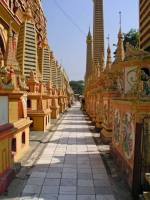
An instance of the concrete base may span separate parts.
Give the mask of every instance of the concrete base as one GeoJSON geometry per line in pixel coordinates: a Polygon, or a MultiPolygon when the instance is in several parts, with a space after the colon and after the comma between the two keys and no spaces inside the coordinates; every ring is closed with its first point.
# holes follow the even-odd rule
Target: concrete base
{"type": "Polygon", "coordinates": [[[59,113],[63,113],[64,111],[64,105],[62,103],[58,105],[60,106],[59,109],[59,113]]]}
{"type": "Polygon", "coordinates": [[[100,133],[100,131],[101,131],[103,127],[102,127],[101,123],[97,122],[95,125],[95,128],[96,132],[100,133]]]}
{"type": "Polygon", "coordinates": [[[110,144],[112,140],[112,137],[105,137],[101,131],[100,135],[101,141],[105,144],[110,144]]]}
{"type": "Polygon", "coordinates": [[[130,189],[132,189],[133,172],[132,168],[128,165],[120,154],[117,150],[113,145],[114,144],[110,144],[110,153],[112,156],[116,164],[121,172],[123,173],[126,180],[130,189]]]}
{"type": "Polygon", "coordinates": [[[96,124],[95,126],[95,130],[98,134],[99,132],[100,134],[101,128],[96,127],[96,124]]]}
{"type": "Polygon", "coordinates": [[[97,122],[96,117],[93,117],[92,120],[93,125],[95,126],[97,122]]]}
{"type": "Polygon", "coordinates": [[[101,124],[103,128],[100,133],[100,137],[103,143],[106,144],[110,144],[112,140],[112,127],[108,126],[104,123],[101,124]]]}
{"type": "Polygon", "coordinates": [[[15,173],[13,169],[9,169],[8,171],[3,174],[0,178],[0,195],[4,193],[7,188],[8,187],[15,176],[15,173]]]}
{"type": "Polygon", "coordinates": [[[59,107],[51,107],[52,112],[51,115],[52,120],[53,119],[57,119],[59,116],[59,107]]]}

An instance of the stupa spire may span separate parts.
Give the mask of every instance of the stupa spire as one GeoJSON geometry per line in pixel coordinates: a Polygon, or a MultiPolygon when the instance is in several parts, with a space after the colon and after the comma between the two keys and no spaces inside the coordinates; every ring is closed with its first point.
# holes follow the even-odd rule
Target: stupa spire
{"type": "Polygon", "coordinates": [[[90,31],[90,26],[89,29],[86,42],[87,44],[86,59],[86,66],[85,81],[85,85],[86,83],[86,82],[91,74],[92,74],[92,37],[90,31]]]}
{"type": "Polygon", "coordinates": [[[13,47],[13,40],[12,42],[13,35],[11,27],[11,25],[12,21],[10,24],[9,32],[8,30],[7,37],[7,41],[6,50],[4,56],[4,63],[5,67],[9,68],[11,67],[15,68],[13,67],[17,67],[19,66],[18,62],[15,57],[13,47]]]}
{"type": "Polygon", "coordinates": [[[112,62],[111,57],[111,51],[109,41],[109,34],[108,36],[107,40],[108,38],[108,43],[107,54],[107,58],[105,71],[108,72],[109,72],[109,71],[111,67],[112,62]]]}
{"type": "Polygon", "coordinates": [[[89,31],[87,37],[86,43],[92,43],[92,38],[90,30],[90,25],[89,27],[89,31]]]}
{"type": "Polygon", "coordinates": [[[125,60],[124,59],[124,51],[123,40],[123,36],[121,28],[121,12],[119,12],[120,18],[120,27],[118,35],[118,40],[116,54],[115,63],[118,62],[125,60]]]}

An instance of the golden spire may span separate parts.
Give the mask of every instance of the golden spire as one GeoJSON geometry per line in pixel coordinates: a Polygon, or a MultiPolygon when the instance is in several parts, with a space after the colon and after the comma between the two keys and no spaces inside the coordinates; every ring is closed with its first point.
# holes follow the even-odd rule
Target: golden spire
{"type": "Polygon", "coordinates": [[[114,62],[116,63],[117,62],[123,61],[125,56],[124,55],[124,51],[123,40],[123,36],[121,28],[121,12],[119,12],[120,16],[120,27],[118,35],[118,40],[116,53],[116,57],[114,62]]]}
{"type": "Polygon", "coordinates": [[[108,36],[107,40],[108,38],[108,43],[107,54],[107,58],[106,65],[105,72],[109,72],[109,71],[111,67],[112,62],[111,57],[111,51],[109,41],[109,34],[108,36]]]}
{"type": "Polygon", "coordinates": [[[13,35],[11,27],[11,23],[12,23],[11,21],[10,26],[7,36],[7,41],[6,50],[4,56],[4,63],[5,67],[9,68],[11,67],[15,68],[13,67],[17,67],[19,71],[18,65],[19,67],[18,61],[16,60],[13,48],[13,45],[12,41],[13,35]]]}
{"type": "Polygon", "coordinates": [[[29,79],[28,77],[27,81],[31,81],[34,82],[39,83],[40,80],[37,78],[33,70],[30,71],[29,79]]]}
{"type": "Polygon", "coordinates": [[[89,28],[89,32],[88,33],[86,42],[88,43],[92,43],[92,38],[90,30],[90,26],[89,28]]]}
{"type": "Polygon", "coordinates": [[[52,89],[51,85],[51,81],[49,80],[46,85],[46,88],[49,93],[50,93],[51,89],[52,89]]]}
{"type": "Polygon", "coordinates": [[[34,78],[35,80],[35,76],[33,70],[31,70],[30,73],[30,77],[29,78],[33,80],[34,78]]]}

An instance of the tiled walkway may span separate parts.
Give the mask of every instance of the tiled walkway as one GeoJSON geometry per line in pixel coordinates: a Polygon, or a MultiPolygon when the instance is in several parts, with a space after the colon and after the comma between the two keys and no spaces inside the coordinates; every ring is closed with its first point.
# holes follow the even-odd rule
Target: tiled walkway
{"type": "Polygon", "coordinates": [[[69,111],[65,117],[62,121],[54,135],[50,141],[47,145],[38,161],[35,166],[28,180],[23,192],[22,196],[19,200],[25,200],[29,199],[36,200],[114,200],[114,198],[105,168],[102,160],[100,156],[91,134],[85,120],[83,115],[79,108],[79,103],[76,103],[69,111]]]}

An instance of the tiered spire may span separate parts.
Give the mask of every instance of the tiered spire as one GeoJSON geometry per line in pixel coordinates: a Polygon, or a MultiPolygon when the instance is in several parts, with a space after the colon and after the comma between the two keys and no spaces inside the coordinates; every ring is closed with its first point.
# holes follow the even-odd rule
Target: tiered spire
{"type": "Polygon", "coordinates": [[[124,55],[124,51],[123,40],[123,36],[121,28],[121,12],[119,12],[120,16],[120,27],[118,35],[118,41],[117,45],[116,56],[115,63],[122,61],[123,61],[125,56],[124,55]]]}
{"type": "Polygon", "coordinates": [[[86,43],[92,43],[92,38],[90,30],[90,26],[89,28],[89,31],[87,37],[86,43]]]}
{"type": "Polygon", "coordinates": [[[13,35],[11,27],[11,24],[10,26],[7,37],[7,41],[6,50],[4,56],[4,63],[5,67],[9,68],[11,67],[16,68],[17,66],[17,69],[19,65],[17,60],[16,59],[14,54],[13,45],[12,41],[13,35]]]}
{"type": "Polygon", "coordinates": [[[111,51],[109,41],[109,36],[108,39],[108,43],[107,54],[107,58],[105,72],[107,72],[107,74],[110,70],[112,64],[111,55],[111,51]]]}
{"type": "Polygon", "coordinates": [[[86,66],[85,81],[85,85],[89,77],[92,73],[92,38],[90,30],[90,26],[89,28],[89,31],[87,36],[87,40],[86,41],[87,45],[86,60],[86,66]]]}
{"type": "Polygon", "coordinates": [[[38,83],[38,81],[35,75],[33,70],[31,70],[30,73],[30,75],[28,79],[26,80],[38,83]]]}

